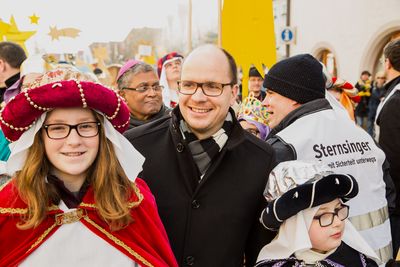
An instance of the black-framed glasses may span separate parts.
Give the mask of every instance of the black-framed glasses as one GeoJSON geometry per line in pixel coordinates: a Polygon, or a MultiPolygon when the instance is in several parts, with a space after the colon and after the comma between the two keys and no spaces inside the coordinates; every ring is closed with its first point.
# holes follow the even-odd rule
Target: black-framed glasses
{"type": "Polygon", "coordinates": [[[334,220],[334,216],[336,216],[340,219],[338,220],[344,221],[347,217],[348,219],[349,211],[349,206],[342,204],[341,207],[335,209],[334,212],[327,212],[314,217],[315,220],[319,220],[319,223],[321,227],[326,227],[331,225],[332,224],[334,220]]]}
{"type": "Polygon", "coordinates": [[[232,81],[231,83],[223,83],[211,82],[199,83],[191,81],[178,81],[178,89],[181,94],[187,95],[191,95],[195,94],[198,88],[200,87],[204,95],[212,97],[220,96],[222,94],[224,86],[231,86],[233,85],[232,81]]]}
{"type": "Polygon", "coordinates": [[[76,130],[79,136],[86,138],[94,137],[94,136],[98,135],[99,131],[100,122],[84,122],[77,124],[73,125],[58,123],[60,124],[48,124],[43,126],[46,132],[47,136],[51,139],[59,140],[68,137],[71,132],[72,128],[76,130]]]}
{"type": "Polygon", "coordinates": [[[147,92],[147,91],[151,89],[155,91],[156,92],[160,92],[164,87],[164,86],[157,84],[155,85],[143,85],[135,88],[127,87],[121,88],[123,89],[135,91],[141,93],[147,92]]]}

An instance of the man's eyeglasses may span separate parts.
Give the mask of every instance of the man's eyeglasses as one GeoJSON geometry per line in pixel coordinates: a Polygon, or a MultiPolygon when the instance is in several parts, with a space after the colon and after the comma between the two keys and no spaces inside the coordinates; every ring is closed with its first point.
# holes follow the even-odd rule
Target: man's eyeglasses
{"type": "Polygon", "coordinates": [[[342,204],[341,207],[335,209],[334,212],[327,212],[317,216],[313,216],[315,220],[319,220],[319,223],[321,227],[326,227],[332,224],[334,220],[334,216],[336,216],[342,221],[344,221],[347,217],[348,219],[349,211],[349,206],[342,204]]]}
{"type": "Polygon", "coordinates": [[[43,126],[46,132],[47,136],[51,139],[59,140],[68,137],[72,129],[74,129],[77,131],[78,135],[82,137],[87,138],[93,137],[97,135],[99,131],[99,126],[102,125],[98,122],[83,122],[85,123],[74,124],[76,125],[62,124],[48,124],[43,126]]]}
{"type": "Polygon", "coordinates": [[[165,87],[161,85],[144,85],[135,88],[127,87],[121,88],[123,89],[135,91],[141,93],[143,93],[151,89],[155,91],[155,92],[159,92],[165,87]]]}
{"type": "Polygon", "coordinates": [[[187,95],[191,95],[195,94],[198,88],[200,87],[204,95],[212,97],[220,96],[222,94],[224,86],[231,86],[234,84],[232,83],[224,83],[226,84],[221,83],[211,82],[199,83],[191,81],[178,81],[178,89],[181,94],[187,95]]]}

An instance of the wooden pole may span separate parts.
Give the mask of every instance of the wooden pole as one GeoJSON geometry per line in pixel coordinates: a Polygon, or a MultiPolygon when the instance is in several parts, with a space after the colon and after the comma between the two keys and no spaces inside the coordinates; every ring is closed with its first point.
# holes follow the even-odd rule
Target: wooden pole
{"type": "Polygon", "coordinates": [[[187,53],[191,53],[190,52],[192,49],[192,0],[187,0],[189,1],[188,6],[188,33],[187,40],[188,44],[187,49],[188,50],[187,53]]]}
{"type": "Polygon", "coordinates": [[[218,4],[218,46],[222,47],[222,0],[217,0],[218,4]]]}

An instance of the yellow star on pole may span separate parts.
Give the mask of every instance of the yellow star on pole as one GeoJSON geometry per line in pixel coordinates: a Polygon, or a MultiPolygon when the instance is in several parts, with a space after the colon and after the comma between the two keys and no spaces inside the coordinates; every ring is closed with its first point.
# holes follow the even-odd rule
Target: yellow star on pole
{"type": "Polygon", "coordinates": [[[0,40],[3,41],[9,41],[14,42],[20,45],[25,51],[26,53],[25,41],[29,39],[30,37],[36,33],[36,31],[21,31],[19,30],[17,25],[13,16],[11,16],[10,23],[8,24],[0,21],[0,40]]]}
{"type": "Polygon", "coordinates": [[[37,16],[36,16],[35,12],[33,15],[29,17],[30,19],[30,23],[33,24],[37,24],[38,26],[38,20],[41,18],[37,16]]]}

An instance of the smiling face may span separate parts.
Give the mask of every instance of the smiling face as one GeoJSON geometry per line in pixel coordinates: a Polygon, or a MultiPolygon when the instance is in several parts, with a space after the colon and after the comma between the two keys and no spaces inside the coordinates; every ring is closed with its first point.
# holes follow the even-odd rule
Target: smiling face
{"type": "MultiPolygon", "coordinates": [[[[206,96],[199,87],[193,95],[179,94],[179,108],[184,119],[195,135],[200,139],[204,139],[209,137],[221,128],[231,105],[235,102],[237,91],[237,85],[228,85],[223,87],[222,95],[214,97],[206,96]]],[[[222,83],[223,84],[232,82],[232,77],[228,60],[225,54],[218,48],[210,45],[198,48],[191,53],[186,59],[183,65],[181,81],[190,81],[199,83],[210,82],[222,83]]]]}
{"type": "Polygon", "coordinates": [[[276,127],[290,112],[298,108],[300,104],[293,100],[279,94],[267,88],[267,93],[265,98],[262,103],[266,107],[269,114],[267,119],[268,125],[271,129],[276,127]]]}
{"type": "MultiPolygon", "coordinates": [[[[52,166],[51,173],[53,174],[66,183],[72,185],[73,188],[78,190],[86,178],[87,171],[95,160],[99,149],[99,134],[93,137],[85,138],[78,135],[76,129],[72,129],[69,135],[65,138],[58,140],[50,139],[47,135],[44,129],[42,131],[42,136],[44,143],[46,155],[52,166]]],[[[94,114],[90,109],[78,108],[60,108],[52,111],[47,115],[44,125],[61,123],[59,124],[64,124],[75,125],[79,123],[96,121],[94,114]]]]}
{"type": "MultiPolygon", "coordinates": [[[[147,120],[160,111],[162,106],[162,90],[156,91],[150,89],[144,92],[140,92],[124,89],[119,92],[126,100],[129,109],[131,114],[136,118],[143,121],[147,120]]],[[[159,80],[157,75],[153,70],[148,72],[141,72],[136,74],[132,74],[129,85],[126,87],[135,88],[142,86],[148,86],[159,85],[159,80]]]]}
{"type": "MultiPolygon", "coordinates": [[[[321,227],[318,219],[313,219],[309,231],[309,235],[312,246],[312,249],[318,252],[323,253],[327,252],[336,248],[341,244],[341,242],[344,230],[345,222],[340,220],[338,216],[334,216],[333,222],[330,226],[321,227]]],[[[333,212],[337,209],[341,207],[342,204],[339,199],[334,199],[336,200],[321,205],[315,216],[318,216],[324,213],[329,212],[333,212]]]]}

